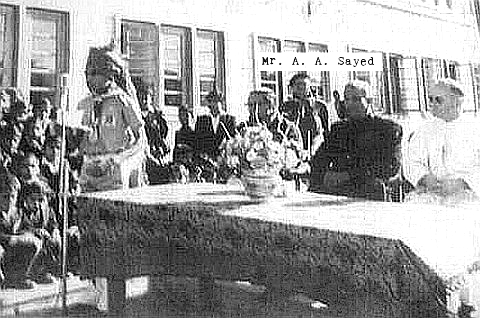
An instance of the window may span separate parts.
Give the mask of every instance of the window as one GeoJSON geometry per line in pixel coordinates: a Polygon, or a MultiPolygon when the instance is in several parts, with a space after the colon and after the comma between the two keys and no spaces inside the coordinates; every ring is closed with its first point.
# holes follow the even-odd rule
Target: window
{"type": "MultiPolygon", "coordinates": [[[[328,48],[327,45],[322,44],[288,40],[282,41],[278,39],[274,39],[265,37],[257,37],[258,49],[261,52],[327,52],[328,48]]],[[[278,105],[290,94],[288,86],[290,80],[298,71],[261,71],[256,74],[261,87],[265,87],[271,89],[276,96],[276,100],[278,105]]],[[[319,72],[310,72],[306,73],[312,78],[311,92],[317,97],[327,102],[330,101],[330,77],[329,72],[323,71],[319,72]]]]}
{"type": "MultiPolygon", "coordinates": [[[[404,57],[400,55],[383,53],[383,71],[369,71],[353,72],[353,78],[365,81],[369,84],[369,94],[368,105],[374,113],[401,114],[410,111],[417,111],[421,110],[419,87],[420,88],[417,58],[411,57],[404,57]]],[[[352,49],[352,52],[368,52],[364,50],[352,49]]]]}
{"type": "Polygon", "coordinates": [[[224,59],[223,36],[222,32],[217,32],[202,30],[197,30],[197,44],[198,50],[196,60],[198,71],[200,94],[200,105],[205,106],[207,105],[205,97],[215,88],[217,91],[225,94],[224,79],[224,59]]]}
{"type": "MultiPolygon", "coordinates": [[[[388,108],[387,110],[386,107],[390,103],[389,94],[388,96],[389,88],[388,90],[387,72],[375,71],[359,71],[355,72],[352,72],[353,79],[367,82],[369,86],[368,98],[367,100],[368,106],[372,112],[377,113],[388,112],[388,108]]],[[[383,69],[386,70],[387,66],[386,57],[383,53],[383,62],[384,66],[383,69]]],[[[355,52],[368,52],[367,50],[363,50],[354,48],[350,51],[355,52]]]]}
{"type": "Polygon", "coordinates": [[[194,105],[206,106],[205,96],[215,88],[219,92],[225,93],[224,40],[222,32],[197,29],[193,31],[189,28],[167,25],[157,25],[152,23],[136,22],[123,20],[121,24],[121,45],[123,53],[127,58],[130,72],[135,82],[141,81],[151,86],[154,92],[154,99],[162,107],[170,121],[177,122],[176,109],[181,106],[186,106],[192,109],[194,105]]]}
{"type": "Polygon", "coordinates": [[[55,106],[59,104],[59,84],[60,74],[68,72],[68,48],[67,15],[62,13],[33,9],[27,10],[27,39],[28,65],[30,69],[29,80],[29,95],[31,104],[39,104],[43,98],[49,98],[55,106]]]}
{"type": "Polygon", "coordinates": [[[184,105],[192,107],[192,103],[191,80],[192,76],[191,59],[191,49],[190,45],[191,41],[190,33],[188,29],[180,27],[168,26],[162,26],[163,62],[163,68],[162,72],[163,80],[163,101],[165,106],[178,107],[184,105]]]}
{"type": "MultiPolygon", "coordinates": [[[[308,76],[309,75],[313,81],[313,86],[311,89],[314,95],[319,98],[327,102],[329,102],[331,98],[330,90],[329,71],[321,71],[319,72],[308,72],[308,76]]],[[[327,45],[310,43],[308,45],[308,52],[327,52],[328,50],[327,45]]]]}
{"type": "MultiPolygon", "coordinates": [[[[260,71],[260,87],[268,88],[272,90],[276,97],[276,101],[278,105],[282,99],[281,80],[281,71],[260,71]]],[[[260,36],[258,40],[260,52],[280,52],[280,41],[274,39],[266,38],[262,38],[260,36]]]]}
{"type": "Polygon", "coordinates": [[[459,63],[458,63],[454,61],[443,60],[443,77],[445,78],[449,78],[454,80],[458,80],[460,79],[459,74],[459,63]]]}
{"type": "Polygon", "coordinates": [[[419,102],[420,98],[418,87],[419,87],[418,80],[418,71],[416,58],[404,57],[397,55],[392,55],[390,58],[391,93],[392,98],[391,101],[391,110],[395,113],[403,113],[407,111],[420,111],[421,107],[419,102]]]}
{"type": "MultiPolygon", "coordinates": [[[[282,50],[284,52],[305,52],[305,47],[303,42],[286,40],[283,45],[282,50]]],[[[284,85],[283,87],[286,93],[287,91],[289,95],[291,94],[289,86],[288,87],[289,82],[294,75],[298,73],[297,71],[284,71],[283,73],[284,85]]]]}
{"type": "Polygon", "coordinates": [[[122,21],[121,28],[121,51],[126,59],[128,68],[133,82],[137,87],[140,83],[152,89],[154,104],[158,103],[159,94],[158,89],[158,55],[159,45],[158,28],[153,24],[128,21],[122,21]]]}
{"type": "Polygon", "coordinates": [[[4,5],[0,5],[0,87],[11,87],[15,86],[16,60],[16,56],[15,52],[16,48],[16,36],[17,22],[14,7],[4,5]]]}

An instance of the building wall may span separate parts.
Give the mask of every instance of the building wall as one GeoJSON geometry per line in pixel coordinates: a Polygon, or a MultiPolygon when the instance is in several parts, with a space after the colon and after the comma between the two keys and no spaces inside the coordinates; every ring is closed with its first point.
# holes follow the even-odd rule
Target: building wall
{"type": "MultiPolygon", "coordinates": [[[[121,1],[113,0],[2,0],[1,3],[19,5],[23,8],[32,7],[68,12],[70,19],[70,105],[74,106],[87,92],[84,75],[84,69],[89,47],[104,45],[118,37],[118,26],[120,19],[124,19],[222,31],[225,36],[226,94],[229,111],[240,118],[246,118],[246,102],[249,91],[255,87],[253,35],[293,40],[302,40],[327,44],[331,52],[343,52],[353,47],[411,56],[453,59],[464,65],[479,59],[479,37],[474,32],[472,15],[467,14],[467,7],[460,1],[453,0],[454,9],[437,8],[415,0],[400,0],[395,2],[384,0],[371,1],[365,0],[304,0],[298,1],[282,0],[208,0],[121,1]]],[[[340,90],[349,77],[349,73],[331,73],[331,88],[340,90]]],[[[419,114],[413,114],[412,118],[420,118],[419,114]]],[[[77,118],[72,113],[72,122],[77,118]]],[[[473,103],[472,96],[467,103],[473,103]]]]}

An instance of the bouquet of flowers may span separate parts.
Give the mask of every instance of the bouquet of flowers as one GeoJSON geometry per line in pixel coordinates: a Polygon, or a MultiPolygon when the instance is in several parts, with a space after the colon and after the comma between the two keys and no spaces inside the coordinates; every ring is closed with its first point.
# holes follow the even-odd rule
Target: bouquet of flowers
{"type": "Polygon", "coordinates": [[[259,175],[271,173],[279,174],[280,169],[284,167],[285,161],[285,149],[283,145],[273,140],[273,134],[264,126],[260,125],[245,128],[242,133],[234,138],[229,140],[224,144],[222,158],[229,167],[235,168],[240,176],[246,173],[259,175]]]}

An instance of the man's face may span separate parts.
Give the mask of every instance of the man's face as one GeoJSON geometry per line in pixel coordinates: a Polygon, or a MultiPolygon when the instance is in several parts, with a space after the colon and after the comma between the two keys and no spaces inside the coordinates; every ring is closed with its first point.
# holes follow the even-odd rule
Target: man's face
{"type": "Polygon", "coordinates": [[[35,193],[31,194],[29,195],[31,196],[26,196],[25,201],[25,208],[29,211],[33,211],[31,212],[38,211],[46,211],[48,208],[48,200],[47,196],[41,194],[35,193]]]}
{"type": "Polygon", "coordinates": [[[366,108],[363,103],[362,99],[363,95],[361,91],[357,87],[347,86],[344,92],[344,99],[347,112],[349,117],[362,116],[366,114],[366,108]]]}
{"type": "Polygon", "coordinates": [[[9,94],[4,91],[2,91],[0,95],[0,112],[9,112],[11,103],[11,98],[9,94]]]}
{"type": "Polygon", "coordinates": [[[18,150],[21,141],[22,135],[20,134],[14,134],[7,144],[9,146],[11,154],[15,154],[18,150]]]}
{"type": "Polygon", "coordinates": [[[222,109],[222,103],[219,101],[210,101],[209,103],[209,107],[210,111],[213,116],[216,116],[220,114],[222,109]]]}
{"type": "Polygon", "coordinates": [[[310,80],[307,78],[303,79],[297,79],[294,83],[292,87],[292,94],[294,97],[301,98],[305,98],[309,95],[310,85],[310,80]]]}
{"type": "Polygon", "coordinates": [[[107,85],[108,77],[102,74],[98,73],[89,73],[87,76],[87,83],[89,88],[93,94],[104,94],[107,90],[107,85]]]}
{"type": "Polygon", "coordinates": [[[450,87],[443,85],[436,85],[429,90],[429,111],[436,117],[448,122],[455,120],[460,116],[461,112],[461,107],[463,98],[453,93],[450,87]]]}
{"type": "Polygon", "coordinates": [[[42,127],[42,125],[40,121],[37,121],[32,125],[31,130],[32,137],[36,138],[35,139],[43,144],[43,143],[45,140],[45,132],[42,127]]]}
{"type": "Polygon", "coordinates": [[[34,115],[36,118],[41,120],[44,121],[48,120],[50,118],[51,110],[51,109],[44,107],[46,108],[43,107],[35,109],[34,114],[34,115]]]}
{"type": "Polygon", "coordinates": [[[47,159],[48,160],[53,163],[59,161],[60,161],[60,153],[61,147],[59,143],[55,143],[54,142],[47,144],[45,147],[45,156],[47,159]]]}
{"type": "Polygon", "coordinates": [[[179,113],[179,120],[181,124],[181,125],[186,126],[190,126],[192,121],[192,117],[191,113],[186,111],[183,111],[179,113]]]}
{"type": "Polygon", "coordinates": [[[33,155],[30,155],[24,159],[20,165],[20,178],[26,181],[33,179],[38,176],[39,176],[40,172],[38,159],[33,155]]]}
{"type": "Polygon", "coordinates": [[[272,115],[274,115],[276,111],[275,104],[275,99],[272,95],[266,94],[261,94],[248,99],[249,101],[248,105],[250,114],[255,114],[257,111],[257,116],[259,121],[264,123],[268,122],[272,115]]]}

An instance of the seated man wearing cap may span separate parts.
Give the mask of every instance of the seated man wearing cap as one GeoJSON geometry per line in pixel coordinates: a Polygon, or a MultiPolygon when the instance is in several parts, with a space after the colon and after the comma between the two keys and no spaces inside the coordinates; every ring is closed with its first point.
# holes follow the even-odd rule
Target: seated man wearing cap
{"type": "Polygon", "coordinates": [[[333,124],[324,141],[312,159],[311,163],[310,190],[315,192],[337,194],[379,200],[387,199],[386,188],[388,181],[399,174],[401,162],[401,151],[402,127],[392,121],[374,116],[367,115],[366,100],[367,83],[360,81],[355,81],[345,85],[344,96],[347,119],[333,124]]]}
{"type": "Polygon", "coordinates": [[[454,81],[449,79],[439,81],[429,89],[429,119],[423,123],[419,129],[411,134],[407,142],[404,159],[404,173],[406,177],[416,188],[416,192],[412,193],[409,199],[421,198],[439,200],[476,199],[481,192],[479,131],[478,126],[474,123],[465,122],[461,123],[459,118],[461,114],[464,94],[460,86],[454,81]]]}

